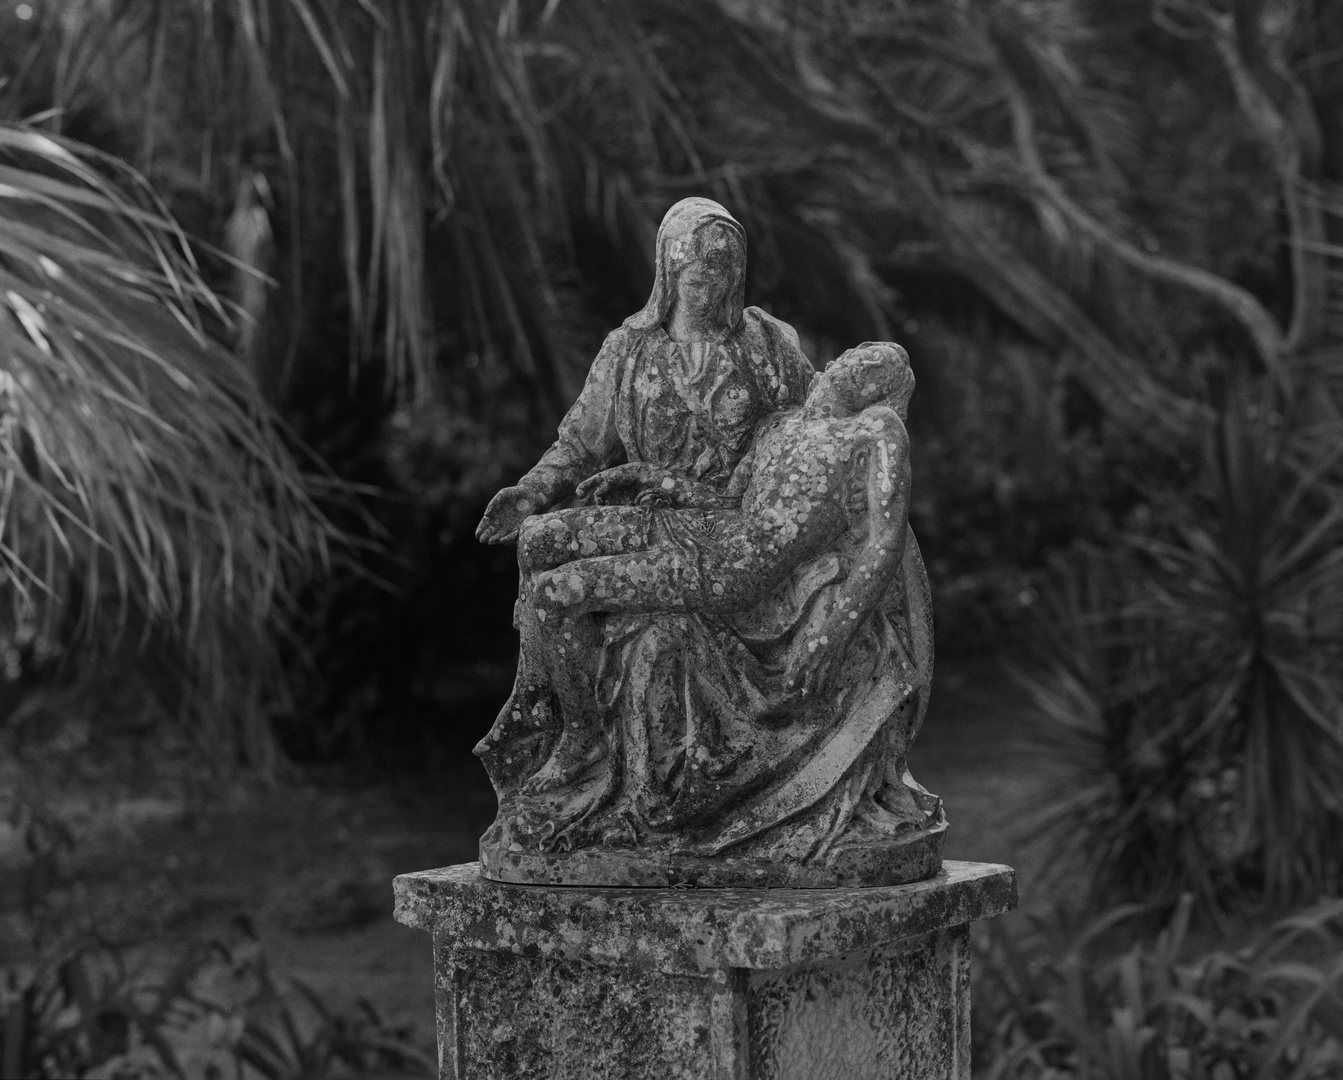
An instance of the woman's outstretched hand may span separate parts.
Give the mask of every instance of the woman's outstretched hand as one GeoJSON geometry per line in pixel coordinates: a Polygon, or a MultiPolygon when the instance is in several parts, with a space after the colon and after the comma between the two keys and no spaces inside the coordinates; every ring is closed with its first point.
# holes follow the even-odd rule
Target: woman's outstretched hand
{"type": "Polygon", "coordinates": [[[476,530],[476,538],[483,543],[515,543],[521,525],[526,518],[543,510],[542,497],[534,491],[518,484],[500,490],[491,500],[476,530]]]}

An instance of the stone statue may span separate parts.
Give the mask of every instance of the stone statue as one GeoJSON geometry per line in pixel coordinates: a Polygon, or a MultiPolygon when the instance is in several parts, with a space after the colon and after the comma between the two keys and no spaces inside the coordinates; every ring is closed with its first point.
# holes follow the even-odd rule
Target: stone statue
{"type": "Polygon", "coordinates": [[[670,209],[659,232],[654,290],[646,307],[609,336],[554,445],[526,477],[494,498],[477,533],[483,541],[519,540],[520,590],[515,614],[522,645],[515,690],[478,750],[500,797],[499,815],[481,842],[482,873],[501,880],[566,884],[827,886],[901,883],[937,871],[945,822],[940,803],[909,776],[904,758],[926,708],[932,668],[931,608],[923,565],[907,520],[910,481],[905,412],[915,382],[903,349],[890,343],[860,345],[815,376],[790,327],[743,305],[746,237],[726,210],[707,199],[687,199],[670,209]],[[573,494],[581,505],[540,514],[573,494]]]}

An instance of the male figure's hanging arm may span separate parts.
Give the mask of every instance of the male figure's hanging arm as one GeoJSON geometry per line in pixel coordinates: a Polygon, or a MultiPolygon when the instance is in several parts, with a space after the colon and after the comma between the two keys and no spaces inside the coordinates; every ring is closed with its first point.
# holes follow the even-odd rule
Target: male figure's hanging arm
{"type": "Polygon", "coordinates": [[[805,694],[827,693],[844,660],[853,637],[866,615],[879,604],[902,567],[907,536],[911,478],[907,434],[903,423],[892,409],[869,409],[863,420],[871,419],[876,431],[868,447],[866,478],[868,537],[849,571],[828,617],[795,657],[786,676],[786,685],[805,694]]]}

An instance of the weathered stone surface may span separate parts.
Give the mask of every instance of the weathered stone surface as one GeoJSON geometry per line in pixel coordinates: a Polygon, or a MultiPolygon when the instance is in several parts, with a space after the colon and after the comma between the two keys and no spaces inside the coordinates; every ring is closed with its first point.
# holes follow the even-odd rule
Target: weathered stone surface
{"type": "Polygon", "coordinates": [[[749,1077],[753,1080],[814,1080],[821,1077],[852,1079],[897,1077],[907,1080],[969,1076],[969,928],[960,926],[914,937],[875,950],[783,970],[751,972],[746,987],[749,1040],[749,1077]]]}
{"type": "Polygon", "coordinates": [[[481,841],[481,876],[503,883],[679,888],[833,888],[896,885],[924,880],[936,873],[942,863],[942,846],[947,824],[943,822],[898,837],[843,847],[823,860],[756,859],[730,856],[708,857],[666,852],[626,851],[597,848],[565,853],[540,853],[508,850],[503,844],[481,841]]]}
{"type": "Polygon", "coordinates": [[[482,879],[475,863],[403,875],[395,878],[396,918],[406,925],[446,934],[458,943],[472,948],[564,957],[668,971],[698,972],[722,967],[777,968],[819,959],[1001,914],[1016,905],[1015,873],[1007,866],[948,860],[931,880],[886,888],[814,890],[552,888],[503,884],[482,879]]]}
{"type": "Polygon", "coordinates": [[[901,1078],[931,1080],[968,1078],[968,922],[1006,912],[1016,904],[1015,875],[1005,866],[949,862],[929,881],[888,888],[817,890],[647,889],[559,888],[502,884],[481,879],[475,863],[397,877],[397,919],[433,932],[442,1077],[621,1078],[901,1078]]]}
{"type": "Polygon", "coordinates": [[[729,1066],[736,1056],[733,990],[725,980],[644,969],[616,969],[576,960],[528,957],[463,949],[436,958],[437,975],[451,986],[447,996],[454,1004],[453,1038],[441,1060],[461,1064],[442,1070],[445,1077],[503,1077],[542,1080],[596,1080],[633,1077],[697,1078],[733,1075],[729,1066]]]}
{"type": "Polygon", "coordinates": [[[908,519],[911,484],[906,412],[915,381],[905,350],[893,342],[864,343],[815,373],[791,328],[744,302],[747,239],[739,223],[717,202],[691,197],[670,208],[657,237],[655,282],[647,306],[608,336],[551,449],[527,475],[492,499],[476,535],[488,543],[518,543],[520,660],[513,692],[478,750],[499,796],[499,816],[480,844],[484,873],[506,881],[581,884],[693,882],[717,886],[767,884],[824,886],[912,881],[936,869],[945,819],[940,801],[909,775],[905,758],[925,714],[932,673],[932,619],[927,577],[908,519]]]}

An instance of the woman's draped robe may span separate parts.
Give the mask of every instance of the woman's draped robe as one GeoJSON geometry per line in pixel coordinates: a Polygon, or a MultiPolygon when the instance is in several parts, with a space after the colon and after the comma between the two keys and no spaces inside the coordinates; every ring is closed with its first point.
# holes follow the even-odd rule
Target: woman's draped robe
{"type": "MultiPolygon", "coordinates": [[[[738,328],[714,343],[673,343],[661,326],[641,331],[626,325],[610,333],[594,362],[580,395],[560,424],[557,440],[519,484],[568,495],[581,480],[625,461],[647,463],[721,489],[748,448],[755,426],[769,414],[801,404],[814,373],[792,328],[756,308],[745,308],[738,328]]],[[[514,689],[489,736],[477,748],[502,798],[543,764],[560,724],[542,665],[524,642],[514,689]]],[[[566,662],[587,663],[595,675],[601,657],[566,656],[566,662]]],[[[600,726],[595,703],[593,715],[577,721],[600,726]]],[[[646,624],[652,617],[630,616],[631,624],[646,624]]]]}

